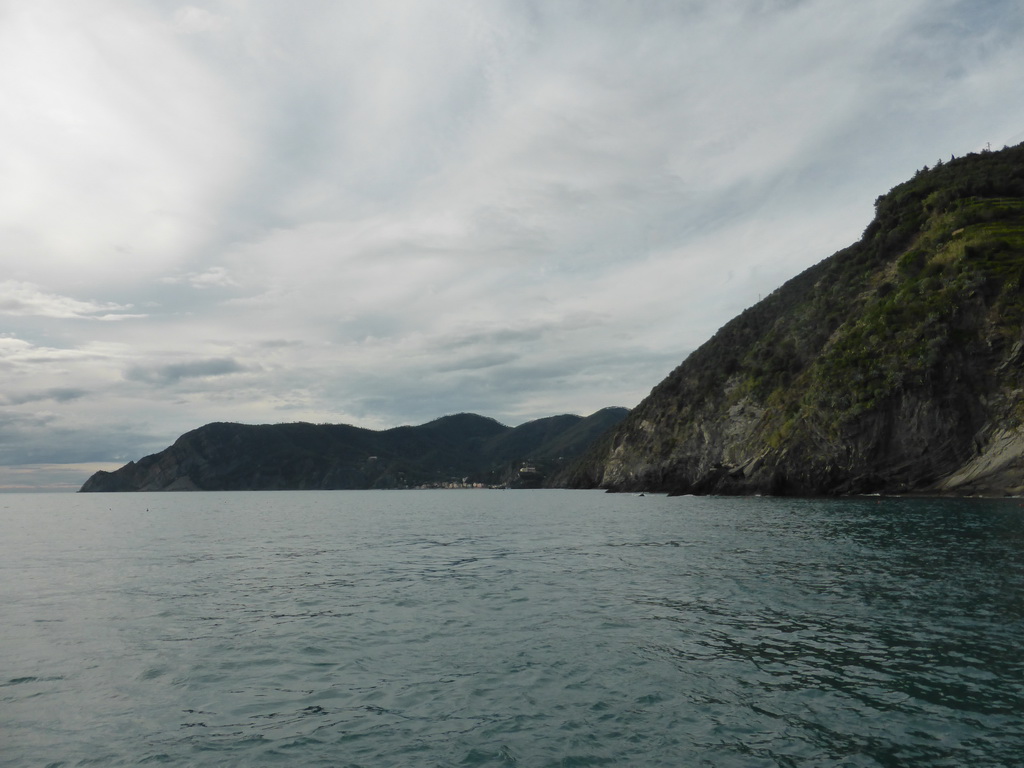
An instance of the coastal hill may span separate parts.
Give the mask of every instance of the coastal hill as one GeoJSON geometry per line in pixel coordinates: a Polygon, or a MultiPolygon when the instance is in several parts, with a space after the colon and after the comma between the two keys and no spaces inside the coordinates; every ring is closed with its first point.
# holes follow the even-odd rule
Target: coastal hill
{"type": "Polygon", "coordinates": [[[400,488],[437,485],[485,484],[518,487],[538,487],[548,475],[582,454],[591,443],[629,414],[626,408],[605,408],[588,417],[563,415],[531,421],[513,428],[486,417],[465,413],[442,417],[426,424],[376,431],[345,425],[297,423],[265,425],[212,423],[182,435],[170,447],[111,472],[98,471],[87,480],[80,491],[273,490],[400,488]]]}
{"type": "Polygon", "coordinates": [[[858,242],[803,272],[724,326],[658,385],[628,418],[555,482],[565,486],[686,493],[827,495],[882,492],[1002,495],[1024,493],[1024,144],[1000,151],[975,153],[927,168],[877,199],[875,216],[858,242]]]}

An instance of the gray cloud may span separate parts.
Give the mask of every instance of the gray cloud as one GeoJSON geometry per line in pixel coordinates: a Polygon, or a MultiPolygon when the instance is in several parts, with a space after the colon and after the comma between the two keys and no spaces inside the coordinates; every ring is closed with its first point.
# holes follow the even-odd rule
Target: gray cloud
{"type": "Polygon", "coordinates": [[[174,384],[184,379],[219,377],[243,372],[248,369],[233,358],[210,358],[150,367],[142,366],[133,366],[125,372],[125,378],[133,381],[161,385],[174,384]]]}
{"type": "MultiPolygon", "coordinates": [[[[143,433],[126,424],[113,422],[100,428],[79,429],[58,426],[54,417],[35,423],[19,420],[13,424],[0,418],[3,429],[0,433],[0,466],[21,466],[29,464],[72,464],[98,462],[123,463],[162,448],[173,441],[160,437],[143,433]]],[[[79,484],[87,478],[82,477],[79,484]]]]}
{"type": "Polygon", "coordinates": [[[14,395],[0,396],[0,404],[11,405],[20,405],[50,400],[60,403],[66,403],[86,396],[90,393],[84,389],[68,387],[58,387],[34,393],[23,393],[14,395]]]}

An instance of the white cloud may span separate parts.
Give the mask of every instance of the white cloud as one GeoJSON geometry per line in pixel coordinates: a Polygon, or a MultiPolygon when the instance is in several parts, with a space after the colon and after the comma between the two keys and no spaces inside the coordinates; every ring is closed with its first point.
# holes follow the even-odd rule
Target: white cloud
{"type": "Polygon", "coordinates": [[[0,235],[11,278],[60,285],[131,284],[202,246],[225,195],[232,191],[245,158],[246,142],[230,109],[235,100],[218,76],[173,42],[143,5],[104,0],[84,5],[48,0],[13,0],[7,4],[0,34],[0,117],[3,139],[0,143],[0,235]]]}
{"type": "Polygon", "coordinates": [[[133,305],[122,305],[108,302],[82,301],[69,297],[44,292],[33,284],[11,281],[2,281],[0,285],[0,314],[19,316],[29,316],[66,319],[121,320],[145,317],[141,314],[125,314],[133,305]]]}
{"type": "Polygon", "coordinates": [[[24,366],[39,364],[64,363],[96,357],[93,353],[80,349],[39,346],[20,338],[5,334],[0,337],[0,366],[10,368],[17,368],[24,371],[24,366]]]}
{"type": "Polygon", "coordinates": [[[202,272],[193,272],[182,276],[161,278],[161,282],[172,285],[186,283],[197,289],[237,287],[238,283],[232,279],[225,268],[218,266],[213,266],[202,272]]]}
{"type": "Polygon", "coordinates": [[[190,5],[178,8],[174,13],[173,19],[174,29],[179,32],[186,34],[196,34],[218,32],[225,29],[229,23],[226,17],[212,13],[205,9],[190,5]]]}

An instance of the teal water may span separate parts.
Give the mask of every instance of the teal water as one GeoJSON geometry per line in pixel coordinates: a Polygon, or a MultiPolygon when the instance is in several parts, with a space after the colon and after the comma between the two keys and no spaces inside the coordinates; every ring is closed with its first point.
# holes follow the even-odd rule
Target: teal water
{"type": "Polygon", "coordinates": [[[599,766],[1021,766],[1024,759],[1024,508],[1019,501],[815,500],[643,497],[580,491],[371,492],[0,496],[0,764],[7,766],[599,766]]]}

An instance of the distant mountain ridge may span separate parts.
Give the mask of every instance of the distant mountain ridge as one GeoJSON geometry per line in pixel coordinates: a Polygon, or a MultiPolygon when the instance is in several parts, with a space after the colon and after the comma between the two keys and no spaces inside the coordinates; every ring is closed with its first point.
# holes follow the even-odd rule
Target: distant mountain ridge
{"type": "Polygon", "coordinates": [[[490,418],[467,413],[445,416],[425,424],[378,431],[345,425],[299,423],[260,425],[214,422],[182,435],[170,447],[111,472],[98,471],[83,484],[81,492],[136,491],[358,489],[474,484],[533,487],[583,453],[595,439],[626,417],[628,409],[611,407],[588,416],[562,415],[535,420],[513,428],[490,418]]]}
{"type": "Polygon", "coordinates": [[[579,462],[555,481],[566,486],[704,494],[769,494],[802,495],[875,493],[1024,494],[1024,144],[994,152],[976,153],[924,170],[876,200],[876,214],[860,241],[813,266],[722,327],[715,336],[691,354],[579,462]]]}

